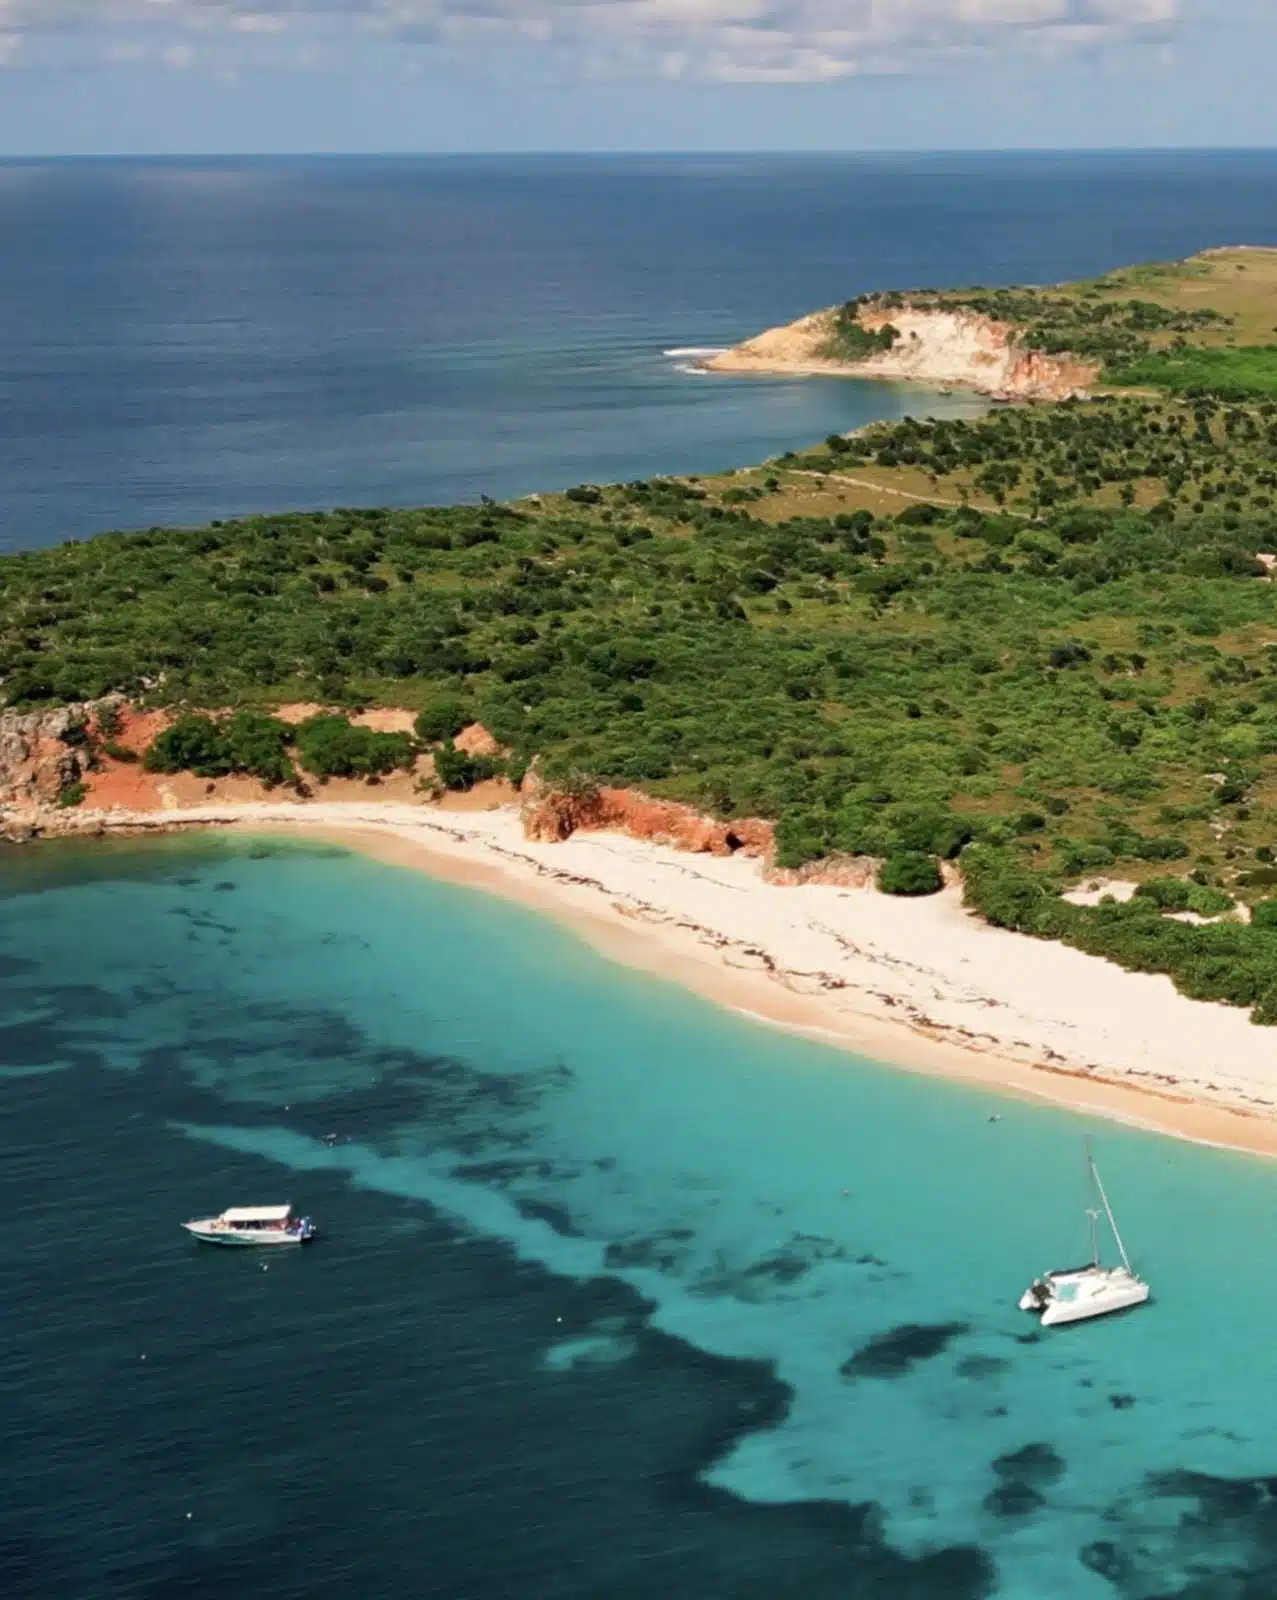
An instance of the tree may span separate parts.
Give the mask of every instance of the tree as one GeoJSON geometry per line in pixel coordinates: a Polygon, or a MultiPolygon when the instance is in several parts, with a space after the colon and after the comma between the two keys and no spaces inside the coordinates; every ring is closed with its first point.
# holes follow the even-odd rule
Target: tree
{"type": "Polygon", "coordinates": [[[479,782],[497,775],[501,768],[501,763],[492,757],[474,755],[458,750],[449,738],[433,752],[433,758],[436,776],[446,789],[457,791],[467,791],[479,782]]]}
{"type": "Polygon", "coordinates": [[[288,724],[264,714],[247,710],[239,710],[221,727],[231,771],[249,773],[261,779],[269,786],[294,781],[296,776],[293,766],[284,749],[285,744],[291,740],[293,731],[288,724]]]}
{"type": "Polygon", "coordinates": [[[430,744],[452,739],[466,727],[472,719],[468,704],[459,695],[441,694],[430,699],[417,714],[414,724],[415,733],[420,740],[430,744]]]}
{"type": "Polygon", "coordinates": [[[900,851],[888,856],[879,870],[878,887],[884,893],[900,896],[926,896],[938,892],[944,884],[937,861],[933,856],[918,851],[900,851]]]}
{"type": "Polygon", "coordinates": [[[411,765],[413,757],[412,742],[406,734],[377,732],[353,725],[342,716],[320,713],[308,719],[297,727],[296,744],[299,758],[306,769],[317,776],[360,777],[378,776],[411,765]]]}
{"type": "Polygon", "coordinates": [[[146,771],[164,773],[190,771],[201,777],[214,778],[226,775],[232,770],[224,729],[210,717],[196,713],[187,713],[180,716],[156,737],[146,752],[143,763],[146,771]]]}

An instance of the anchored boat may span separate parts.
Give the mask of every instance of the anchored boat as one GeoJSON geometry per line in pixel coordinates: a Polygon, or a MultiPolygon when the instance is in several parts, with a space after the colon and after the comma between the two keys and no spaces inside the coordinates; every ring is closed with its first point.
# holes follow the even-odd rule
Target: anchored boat
{"type": "Polygon", "coordinates": [[[1087,1148],[1087,1167],[1094,1202],[1087,1210],[1091,1247],[1090,1265],[1047,1272],[1033,1282],[1020,1299],[1020,1309],[1039,1315],[1041,1326],[1050,1327],[1101,1316],[1143,1304],[1149,1299],[1150,1287],[1132,1269],[1092,1154],[1087,1148]],[[1108,1267],[1100,1263],[1099,1220],[1105,1216],[1122,1264],[1108,1267]]]}
{"type": "Polygon", "coordinates": [[[230,1208],[216,1217],[187,1221],[181,1225],[198,1240],[213,1244],[233,1246],[261,1246],[300,1245],[313,1238],[317,1231],[309,1217],[293,1217],[291,1205],[230,1208]]]}

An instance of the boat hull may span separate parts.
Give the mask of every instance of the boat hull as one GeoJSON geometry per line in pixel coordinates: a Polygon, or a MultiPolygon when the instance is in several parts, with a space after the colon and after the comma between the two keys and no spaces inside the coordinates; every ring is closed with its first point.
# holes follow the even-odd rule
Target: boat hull
{"type": "Polygon", "coordinates": [[[1056,1304],[1048,1307],[1041,1317],[1040,1322],[1043,1327],[1059,1326],[1109,1315],[1130,1309],[1147,1302],[1150,1292],[1147,1285],[1140,1285],[1130,1289],[1104,1296],[1080,1305],[1056,1304]]]}
{"type": "Polygon", "coordinates": [[[310,1241],[313,1233],[300,1231],[291,1232],[280,1229],[217,1228],[203,1223],[190,1222],[181,1224],[187,1232],[199,1242],[220,1246],[236,1248],[271,1247],[296,1247],[310,1241]]]}
{"type": "Polygon", "coordinates": [[[1048,1273],[1026,1290],[1019,1303],[1021,1309],[1038,1315],[1042,1327],[1053,1327],[1098,1318],[1131,1309],[1147,1302],[1150,1297],[1149,1285],[1123,1268],[1090,1268],[1061,1273],[1048,1273]]]}

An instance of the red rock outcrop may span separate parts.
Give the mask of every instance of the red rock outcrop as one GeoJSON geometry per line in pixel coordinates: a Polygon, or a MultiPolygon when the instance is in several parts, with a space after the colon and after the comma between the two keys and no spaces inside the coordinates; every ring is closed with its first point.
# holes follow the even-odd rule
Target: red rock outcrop
{"type": "Polygon", "coordinates": [[[525,784],[524,829],[527,838],[545,842],[561,842],[579,831],[608,830],[682,850],[726,856],[737,852],[770,860],[773,847],[773,825],[757,818],[722,821],[704,816],[685,804],[654,799],[633,790],[603,787],[572,791],[546,789],[535,782],[525,784]]]}

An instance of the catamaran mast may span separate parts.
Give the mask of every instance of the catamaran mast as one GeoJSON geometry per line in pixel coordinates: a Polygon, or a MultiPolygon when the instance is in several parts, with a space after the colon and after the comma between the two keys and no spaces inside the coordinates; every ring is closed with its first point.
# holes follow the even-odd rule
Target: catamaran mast
{"type": "Polygon", "coordinates": [[[1115,1241],[1124,1266],[1128,1272],[1132,1270],[1105,1191],[1093,1158],[1088,1155],[1091,1176],[1102,1202],[1115,1241]]]}

